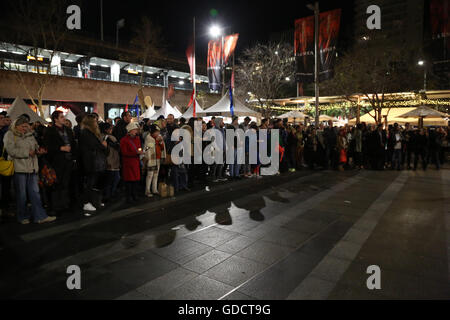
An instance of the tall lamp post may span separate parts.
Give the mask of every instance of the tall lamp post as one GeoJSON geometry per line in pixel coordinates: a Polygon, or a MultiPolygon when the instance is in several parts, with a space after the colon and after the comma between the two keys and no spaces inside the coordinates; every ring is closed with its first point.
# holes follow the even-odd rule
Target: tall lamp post
{"type": "Polygon", "coordinates": [[[319,50],[318,46],[319,36],[319,16],[320,12],[319,7],[319,3],[317,0],[314,5],[310,4],[307,5],[307,8],[314,11],[315,23],[315,72],[314,76],[315,86],[315,126],[317,127],[319,124],[319,50]]]}
{"type": "MultiPolygon", "coordinates": [[[[221,38],[221,50],[223,53],[224,42],[224,36],[221,28],[215,25],[210,28],[210,35],[215,39],[220,36],[221,38]]],[[[224,59],[223,54],[222,52],[221,54],[220,61],[221,65],[222,83],[222,97],[225,93],[225,79],[224,59]]]]}
{"type": "Polygon", "coordinates": [[[423,90],[425,94],[426,93],[427,87],[427,71],[426,64],[424,60],[420,60],[418,63],[418,65],[423,67],[424,69],[424,86],[423,90]]]}

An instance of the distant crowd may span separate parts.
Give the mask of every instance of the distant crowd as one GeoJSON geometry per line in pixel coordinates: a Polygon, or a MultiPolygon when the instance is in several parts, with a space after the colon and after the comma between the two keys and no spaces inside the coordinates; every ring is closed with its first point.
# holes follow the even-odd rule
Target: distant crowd
{"type": "MultiPolygon", "coordinates": [[[[417,170],[419,163],[424,171],[432,163],[438,170],[446,160],[445,150],[449,143],[449,127],[413,129],[408,123],[403,128],[397,124],[388,127],[360,124],[355,127],[347,126],[336,128],[331,121],[326,125],[322,124],[317,127],[289,124],[286,119],[263,119],[259,126],[248,117],[241,123],[236,116],[228,126],[221,117],[213,117],[208,123],[201,118],[182,119],[176,120],[173,115],[153,121],[145,119],[139,123],[133,122],[130,112],[124,112],[120,118],[99,123],[99,116],[95,113],[77,116],[75,126],[58,110],[51,115],[51,124],[44,126],[38,122],[32,123],[26,114],[13,121],[4,113],[0,113],[0,145],[6,160],[14,162],[14,176],[1,176],[2,216],[16,219],[21,224],[53,222],[59,216],[74,208],[81,209],[87,217],[99,209],[123,198],[131,206],[142,198],[163,198],[207,184],[247,178],[262,179],[260,159],[252,165],[249,160],[249,143],[245,140],[245,164],[239,164],[236,156],[233,164],[174,164],[171,158],[172,149],[181,141],[171,141],[172,133],[179,128],[188,130],[192,137],[191,145],[194,149],[193,133],[195,121],[202,121],[202,131],[213,129],[225,138],[225,129],[249,131],[253,129],[260,139],[270,141],[272,129],[279,129],[279,173],[308,169],[359,170],[363,169],[382,170],[417,170]]],[[[201,147],[206,148],[210,142],[203,141],[201,147]]]]}

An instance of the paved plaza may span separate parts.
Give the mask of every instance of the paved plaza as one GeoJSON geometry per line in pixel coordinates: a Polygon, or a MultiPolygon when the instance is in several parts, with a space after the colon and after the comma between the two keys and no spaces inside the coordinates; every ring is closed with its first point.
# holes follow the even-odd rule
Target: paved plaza
{"type": "Polygon", "coordinates": [[[178,299],[239,300],[368,299],[450,299],[449,267],[450,233],[450,169],[437,171],[432,168],[427,171],[351,171],[345,172],[323,171],[305,171],[257,180],[246,180],[216,185],[179,195],[175,199],[151,200],[131,208],[120,203],[88,219],[78,213],[66,215],[56,223],[47,226],[6,224],[1,225],[1,266],[0,297],[12,299],[178,299]],[[77,264],[81,270],[81,290],[67,290],[67,268],[77,264]],[[381,289],[368,290],[369,266],[379,266],[381,289]]]}

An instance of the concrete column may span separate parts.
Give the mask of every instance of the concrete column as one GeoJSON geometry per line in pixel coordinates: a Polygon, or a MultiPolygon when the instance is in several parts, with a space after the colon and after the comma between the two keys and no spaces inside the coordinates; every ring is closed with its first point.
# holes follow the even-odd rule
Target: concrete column
{"type": "Polygon", "coordinates": [[[105,111],[104,102],[102,101],[97,101],[94,105],[94,112],[96,112],[104,121],[105,119],[105,111]]]}

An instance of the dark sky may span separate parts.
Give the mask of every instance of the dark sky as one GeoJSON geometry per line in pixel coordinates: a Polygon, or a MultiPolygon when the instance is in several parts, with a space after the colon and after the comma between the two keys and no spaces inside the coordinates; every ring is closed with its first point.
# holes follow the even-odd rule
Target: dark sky
{"type": "MultiPolygon", "coordinates": [[[[314,14],[306,6],[311,0],[297,0],[293,1],[279,0],[261,0],[257,1],[239,0],[220,1],[208,0],[185,1],[171,0],[103,0],[105,39],[115,43],[116,23],[119,19],[126,18],[125,28],[120,30],[120,38],[122,44],[130,40],[132,33],[131,31],[133,24],[137,23],[142,15],[146,15],[153,21],[162,27],[166,45],[169,53],[182,58],[193,32],[192,22],[194,15],[196,19],[196,30],[197,58],[206,59],[207,44],[210,39],[209,30],[211,25],[215,24],[228,28],[227,33],[234,32],[240,34],[237,50],[238,54],[242,50],[256,42],[269,40],[271,33],[294,29],[294,20],[314,14]],[[214,8],[217,12],[216,17],[210,14],[214,8]]],[[[68,2],[75,4],[81,4],[82,14],[82,33],[94,38],[100,39],[100,0],[74,0],[68,2]]],[[[319,0],[321,11],[339,8],[343,8],[342,29],[341,37],[345,32],[345,27],[351,17],[353,0],[319,0]]],[[[16,4],[15,0],[0,0],[0,19],[11,14],[8,6],[16,4]]],[[[28,0],[37,1],[40,5],[45,0],[28,0]]]]}
{"type": "MultiPolygon", "coordinates": [[[[215,1],[198,0],[194,1],[159,0],[155,1],[129,0],[120,2],[108,0],[103,0],[105,37],[114,40],[116,21],[124,17],[126,21],[126,27],[120,31],[120,38],[124,41],[129,39],[132,24],[138,22],[140,15],[145,15],[158,24],[163,28],[164,36],[170,52],[179,55],[183,55],[193,31],[192,22],[194,15],[196,20],[197,51],[199,55],[206,55],[207,45],[209,39],[209,27],[214,24],[229,28],[227,33],[232,32],[241,33],[238,45],[239,51],[257,41],[268,41],[272,32],[281,32],[293,28],[295,19],[312,15],[312,11],[306,8],[306,4],[310,2],[305,0],[289,1],[282,0],[274,1],[249,1],[245,0],[215,1]],[[217,10],[217,16],[212,16],[210,10],[217,10]]],[[[85,0],[83,7],[83,27],[94,36],[100,37],[100,0],[85,0]]],[[[321,10],[340,8],[351,12],[351,0],[338,1],[320,0],[321,10]]]]}

